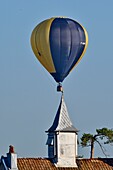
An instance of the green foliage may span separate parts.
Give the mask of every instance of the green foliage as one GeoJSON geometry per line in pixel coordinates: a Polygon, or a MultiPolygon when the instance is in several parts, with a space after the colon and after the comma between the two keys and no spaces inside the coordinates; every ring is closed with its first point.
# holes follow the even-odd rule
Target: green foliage
{"type": "Polygon", "coordinates": [[[111,129],[104,128],[100,129],[96,129],[96,131],[102,141],[105,137],[106,139],[107,140],[103,143],[106,144],[113,143],[113,130],[111,129]]]}
{"type": "Polygon", "coordinates": [[[81,144],[83,147],[90,146],[91,140],[93,139],[93,135],[92,134],[88,134],[84,133],[81,139],[81,144]]]}
{"type": "Polygon", "coordinates": [[[94,135],[89,133],[84,133],[81,138],[81,143],[82,147],[86,147],[89,146],[93,147],[93,148],[90,149],[94,149],[94,143],[95,143],[95,142],[99,144],[99,145],[102,150],[102,151],[106,157],[106,155],[104,149],[104,148],[100,142],[100,140],[104,140],[104,144],[108,144],[113,143],[113,129],[103,128],[99,129],[96,129],[96,133],[94,135]]]}

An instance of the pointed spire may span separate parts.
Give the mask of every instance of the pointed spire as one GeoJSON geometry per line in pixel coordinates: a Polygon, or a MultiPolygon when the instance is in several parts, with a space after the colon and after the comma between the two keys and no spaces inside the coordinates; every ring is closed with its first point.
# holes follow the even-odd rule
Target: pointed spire
{"type": "Polygon", "coordinates": [[[66,105],[65,103],[63,94],[62,93],[60,104],[54,120],[53,125],[49,128],[48,132],[61,131],[71,131],[78,132],[78,131],[72,124],[71,120],[70,120],[66,105]]]}

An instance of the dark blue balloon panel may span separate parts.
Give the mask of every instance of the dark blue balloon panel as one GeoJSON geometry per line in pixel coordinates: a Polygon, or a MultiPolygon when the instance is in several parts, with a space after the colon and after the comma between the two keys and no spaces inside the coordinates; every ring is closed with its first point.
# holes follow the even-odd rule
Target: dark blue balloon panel
{"type": "Polygon", "coordinates": [[[83,52],[85,47],[86,39],[84,31],[82,26],[75,21],[68,18],[55,18],[52,23],[51,25],[50,32],[50,37],[49,35],[50,41],[50,48],[54,65],[56,72],[57,73],[51,73],[54,78],[57,82],[62,82],[76,64],[81,56],[83,52]]]}

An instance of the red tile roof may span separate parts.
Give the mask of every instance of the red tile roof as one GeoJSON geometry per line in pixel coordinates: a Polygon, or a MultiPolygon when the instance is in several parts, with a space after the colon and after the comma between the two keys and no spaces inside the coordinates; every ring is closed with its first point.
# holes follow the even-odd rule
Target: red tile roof
{"type": "Polygon", "coordinates": [[[17,161],[17,165],[19,170],[54,170],[55,167],[54,164],[51,163],[48,159],[38,158],[18,158],[17,161]]]}
{"type": "Polygon", "coordinates": [[[100,158],[101,159],[97,158],[99,159],[83,159],[77,160],[77,164],[79,168],[77,169],[80,170],[113,170],[113,159],[105,158],[106,159],[102,158],[104,159],[100,158]]]}
{"type": "Polygon", "coordinates": [[[59,168],[55,167],[55,165],[51,163],[51,161],[47,159],[43,158],[18,158],[17,162],[18,164],[18,169],[21,170],[113,170],[113,158],[105,158],[101,159],[103,158],[93,159],[79,159],[75,160],[77,161],[78,168],[59,168]]]}

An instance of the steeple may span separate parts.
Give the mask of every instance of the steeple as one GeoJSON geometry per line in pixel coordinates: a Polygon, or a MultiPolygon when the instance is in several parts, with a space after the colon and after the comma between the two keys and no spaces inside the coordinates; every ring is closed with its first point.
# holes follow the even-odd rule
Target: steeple
{"type": "Polygon", "coordinates": [[[68,111],[65,103],[63,94],[62,93],[60,104],[56,115],[52,126],[49,128],[48,132],[61,131],[72,131],[77,132],[78,130],[73,126],[71,121],[69,117],[68,111]]]}
{"type": "Polygon", "coordinates": [[[77,131],[78,131],[73,125],[69,117],[68,111],[65,103],[63,94],[62,94],[60,103],[54,121],[52,125],[48,130],[48,139],[46,144],[48,145],[48,157],[55,163],[57,167],[75,167],[78,165],[76,165],[77,147],[77,131]]]}

